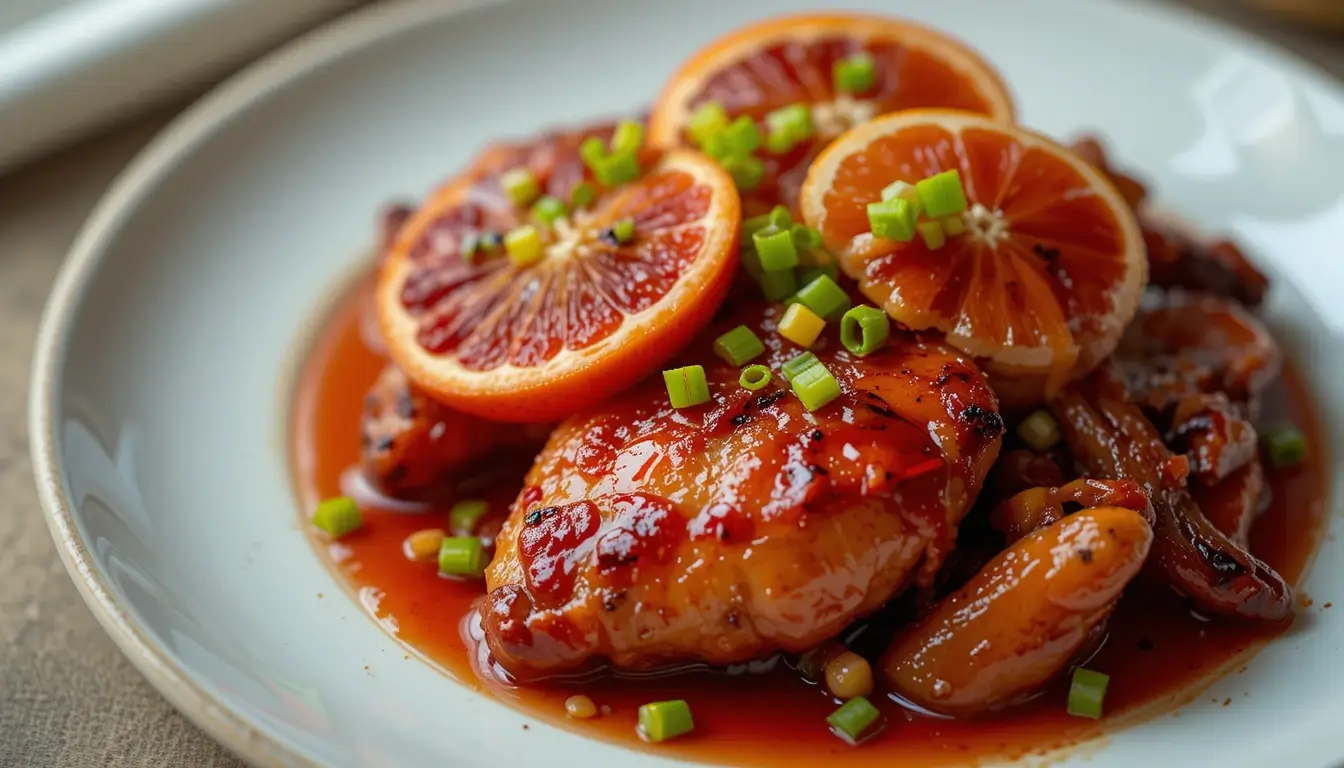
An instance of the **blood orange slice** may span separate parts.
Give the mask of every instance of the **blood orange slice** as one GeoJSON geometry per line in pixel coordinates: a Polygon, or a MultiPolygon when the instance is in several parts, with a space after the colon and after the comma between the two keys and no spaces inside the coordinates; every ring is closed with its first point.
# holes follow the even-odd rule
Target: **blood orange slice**
{"type": "Polygon", "coordinates": [[[966,45],[933,29],[890,17],[859,14],[829,14],[783,17],[743,27],[696,52],[667,83],[650,117],[650,140],[666,147],[690,142],[689,127],[697,109],[716,101],[731,119],[749,115],[764,133],[768,131],[767,114],[799,103],[810,108],[813,135],[780,153],[763,145],[756,154],[763,162],[763,174],[753,189],[743,188],[745,213],[756,216],[781,202],[796,210],[797,197],[808,166],[821,148],[849,127],[883,113],[915,107],[948,107],[978,112],[1003,121],[1012,121],[1015,109],[1007,87],[993,67],[966,45]],[[871,75],[866,88],[838,89],[836,67],[856,56],[867,57],[871,75]]]}
{"type": "MultiPolygon", "coordinates": [[[[674,353],[711,317],[728,288],[736,268],[740,204],[731,179],[714,161],[689,151],[641,152],[642,176],[608,188],[592,179],[579,155],[581,145],[593,132],[550,135],[529,143],[492,146],[467,173],[442,186],[403,226],[382,268],[377,299],[380,323],[393,359],[421,389],[451,406],[495,420],[522,422],[555,421],[643,378],[674,353]],[[562,202],[562,215],[539,216],[536,205],[506,194],[506,181],[525,168],[538,193],[562,202]],[[542,241],[531,259],[521,259],[497,242],[501,235],[531,225],[542,241]],[[593,196],[587,204],[573,198],[580,183],[593,196]]],[[[610,129],[595,132],[605,140],[610,129]]]]}
{"type": "Polygon", "coordinates": [[[1135,311],[1148,273],[1142,236],[1129,205],[1099,171],[1071,151],[1040,135],[966,112],[943,110],[911,110],[888,115],[853,129],[834,142],[811,167],[802,192],[801,208],[808,225],[818,228],[845,272],[858,281],[861,291],[900,322],[912,328],[942,330],[952,345],[981,360],[1002,400],[1019,408],[1054,394],[1064,383],[1089,371],[1113,350],[1135,311]],[[912,184],[946,170],[959,171],[969,208],[958,219],[966,230],[933,249],[919,236],[906,243],[873,236],[866,205],[881,199],[884,188],[898,180],[912,184]]]}

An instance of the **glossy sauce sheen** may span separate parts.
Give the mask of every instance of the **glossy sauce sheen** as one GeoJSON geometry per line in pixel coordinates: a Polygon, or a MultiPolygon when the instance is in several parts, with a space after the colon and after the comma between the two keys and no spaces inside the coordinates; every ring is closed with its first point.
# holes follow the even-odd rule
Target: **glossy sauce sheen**
{"type": "MultiPolygon", "coordinates": [[[[411,562],[403,554],[402,540],[413,531],[446,525],[446,508],[420,513],[379,509],[363,503],[366,526],[334,546],[315,536],[314,542],[346,584],[379,619],[394,618],[398,639],[408,646],[408,664],[416,653],[460,681],[541,719],[599,738],[677,758],[715,763],[811,766],[830,759],[846,766],[955,763],[978,757],[1009,757],[1063,747],[1100,733],[1102,725],[1065,714],[1066,687],[1058,684],[1030,703],[992,717],[971,721],[940,720],[915,715],[878,696],[873,697],[886,718],[883,730],[856,750],[831,735],[824,721],[836,702],[781,663],[731,674],[690,671],[673,676],[635,681],[606,678],[560,686],[511,688],[477,674],[462,620],[482,593],[481,585],[438,578],[433,564],[411,562]],[[690,702],[696,725],[694,735],[663,744],[647,745],[635,734],[637,708],[644,702],[681,698],[690,702]],[[575,721],[564,715],[564,699],[579,692],[612,711],[593,720],[575,721]]],[[[1104,723],[1140,713],[1145,706],[1192,697],[1191,687],[1220,670],[1242,664],[1276,630],[1197,621],[1177,599],[1162,591],[1129,596],[1111,619],[1107,642],[1087,666],[1111,675],[1104,723]]],[[[365,281],[331,319],[305,365],[296,398],[292,450],[301,508],[310,510],[319,499],[352,491],[348,485],[359,459],[359,423],[363,397],[385,363],[360,334],[369,285],[365,281]]],[[[1297,582],[1309,562],[1321,529],[1326,501],[1325,454],[1308,394],[1289,364],[1281,383],[1266,399],[1266,423],[1290,421],[1307,432],[1312,460],[1298,468],[1268,471],[1273,501],[1252,532],[1252,551],[1278,569],[1289,582],[1297,582]]],[[[489,498],[495,525],[520,491],[525,465],[500,469],[499,476],[464,492],[465,496],[489,498]]]]}

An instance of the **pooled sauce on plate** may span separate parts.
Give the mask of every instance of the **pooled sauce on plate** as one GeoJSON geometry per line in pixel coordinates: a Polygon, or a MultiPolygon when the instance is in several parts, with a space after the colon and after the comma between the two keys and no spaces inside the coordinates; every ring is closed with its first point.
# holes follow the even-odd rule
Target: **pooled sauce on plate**
{"type": "MultiPolygon", "coordinates": [[[[636,680],[604,677],[561,685],[512,687],[478,673],[467,620],[484,584],[440,578],[433,563],[413,562],[403,554],[402,542],[414,531],[445,526],[448,505],[410,508],[401,503],[378,506],[359,485],[360,420],[364,396],[386,363],[367,331],[372,281],[362,280],[329,319],[303,366],[296,395],[291,437],[292,458],[301,510],[311,510],[321,499],[344,494],[359,498],[366,524],[334,544],[314,534],[314,543],[348,587],[387,626],[395,626],[397,638],[421,657],[463,683],[538,718],[598,738],[676,758],[714,763],[813,766],[829,759],[846,766],[955,763],[981,757],[1009,758],[1071,745],[1101,733],[1105,725],[1160,705],[1190,698],[1217,672],[1240,664],[1283,629],[1202,621],[1166,589],[1131,589],[1109,622],[1109,636],[1087,666],[1112,676],[1101,723],[1066,714],[1067,681],[1055,685],[1030,702],[986,718],[949,721],[915,714],[878,695],[871,697],[886,719],[881,731],[856,749],[835,738],[824,721],[837,705],[823,687],[808,683],[782,661],[754,663],[729,672],[698,670],[636,680]],[[643,703],[685,698],[694,713],[696,728],[691,736],[655,745],[645,744],[636,733],[637,708],[643,703]],[[590,721],[567,718],[564,701],[575,693],[590,696],[604,713],[590,721]]],[[[1325,510],[1327,457],[1310,395],[1289,360],[1279,383],[1265,398],[1264,423],[1291,422],[1305,431],[1310,460],[1293,468],[1267,471],[1272,500],[1252,530],[1252,551],[1294,584],[1300,580],[1321,535],[1325,510]]],[[[528,460],[501,463],[463,489],[463,498],[486,498],[495,520],[502,520],[520,489],[528,460]]]]}

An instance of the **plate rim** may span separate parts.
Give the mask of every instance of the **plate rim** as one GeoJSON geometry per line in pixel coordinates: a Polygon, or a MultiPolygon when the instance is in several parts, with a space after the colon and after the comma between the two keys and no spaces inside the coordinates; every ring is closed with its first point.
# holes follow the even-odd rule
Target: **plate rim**
{"type": "MultiPolygon", "coordinates": [[[[186,668],[146,633],[131,611],[120,603],[82,538],[63,482],[64,472],[57,453],[57,426],[54,422],[73,317],[121,228],[141,202],[180,161],[227,124],[230,118],[273,90],[364,47],[425,22],[437,21],[480,7],[503,4],[514,0],[392,0],[351,11],[298,37],[222,81],[172,119],[115,177],[81,226],[50,289],[35,338],[29,385],[28,412],[29,450],[39,502],[51,536],[66,571],[103,630],[148,683],[178,711],[228,751],[255,766],[322,766],[302,751],[245,718],[191,677],[186,668]]],[[[1163,24],[1184,25],[1237,46],[1344,102],[1344,83],[1315,63],[1282,46],[1193,8],[1152,0],[1097,0],[1097,4],[1121,12],[1141,10],[1163,24]]]]}

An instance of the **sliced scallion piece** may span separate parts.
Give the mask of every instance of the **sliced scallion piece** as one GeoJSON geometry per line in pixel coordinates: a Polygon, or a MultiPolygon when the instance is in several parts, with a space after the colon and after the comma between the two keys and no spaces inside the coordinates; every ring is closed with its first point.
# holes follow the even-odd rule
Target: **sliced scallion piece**
{"type": "Polygon", "coordinates": [[[813,412],[818,410],[833,401],[841,395],[841,385],[823,364],[819,362],[797,373],[790,382],[790,386],[808,411],[813,412]]]}
{"type": "Polygon", "coordinates": [[[820,361],[814,353],[808,351],[794,357],[782,364],[781,369],[781,374],[785,380],[791,383],[794,377],[802,371],[814,365],[820,365],[820,361]]]}
{"type": "Polygon", "coordinates": [[[713,346],[715,353],[731,365],[740,367],[765,352],[764,344],[756,334],[745,325],[740,325],[718,337],[713,346]]]}
{"type": "Polygon", "coordinates": [[[903,242],[909,242],[913,239],[916,229],[917,212],[916,205],[903,198],[894,198],[886,201],[869,203],[866,208],[867,215],[872,233],[876,237],[903,242]]]}
{"type": "Polygon", "coordinates": [[[313,524],[333,538],[340,538],[363,526],[362,515],[354,499],[344,496],[328,498],[318,504],[313,515],[313,524]]]}
{"type": "Polygon", "coordinates": [[[762,271],[758,281],[767,300],[772,301],[781,301],[794,294],[798,287],[796,272],[792,269],[779,271],[762,271]]]}
{"type": "Polygon", "coordinates": [[[831,278],[823,274],[816,277],[799,289],[796,295],[797,299],[819,316],[829,321],[834,319],[849,309],[852,303],[847,293],[831,278]]]}
{"type": "Polygon", "coordinates": [[[762,160],[752,155],[733,155],[720,160],[722,167],[729,173],[738,189],[744,191],[751,191],[758,187],[764,175],[764,164],[762,160]]]}
{"type": "Polygon", "coordinates": [[[486,565],[484,548],[480,539],[475,536],[444,537],[440,547],[438,559],[439,572],[446,575],[468,577],[478,577],[482,575],[486,565]]]}
{"type": "Polygon", "coordinates": [[[840,333],[842,344],[852,353],[861,357],[871,354],[884,346],[889,338],[890,330],[890,317],[882,310],[866,305],[859,305],[849,310],[842,316],[840,333]]]}
{"type": "Polygon", "coordinates": [[[565,204],[558,198],[548,195],[542,195],[533,205],[531,210],[532,216],[546,225],[551,226],[560,218],[566,215],[567,211],[565,204]]]}
{"type": "Polygon", "coordinates": [[[451,508],[449,514],[449,522],[451,531],[459,535],[470,535],[474,530],[478,522],[489,510],[489,504],[485,500],[477,499],[469,499],[457,502],[451,508]]]}
{"type": "Polygon", "coordinates": [[[500,183],[506,195],[515,206],[522,207],[530,205],[541,193],[539,181],[529,169],[520,167],[512,169],[501,175],[500,183]]]}
{"type": "Polygon", "coordinates": [[[716,101],[711,101],[703,104],[692,114],[688,126],[688,131],[695,144],[702,148],[709,142],[711,137],[725,130],[730,125],[730,120],[722,104],[716,101]]]}
{"type": "Polygon", "coordinates": [[[691,407],[709,402],[710,398],[706,376],[703,368],[700,364],[662,371],[671,406],[675,409],[691,407]]]}
{"type": "Polygon", "coordinates": [[[589,205],[594,199],[596,195],[596,190],[594,186],[587,182],[580,182],[573,187],[570,194],[570,207],[575,210],[583,208],[589,205]]]}
{"type": "Polygon", "coordinates": [[[1262,438],[1269,461],[1275,467],[1286,467],[1296,465],[1306,458],[1308,447],[1306,439],[1301,431],[1291,426],[1280,426],[1265,430],[1262,438]]]}
{"type": "Polygon", "coordinates": [[[860,94],[868,91],[873,87],[876,77],[876,65],[873,56],[866,52],[859,52],[837,61],[833,66],[833,75],[834,87],[837,92],[852,94],[860,94]]]}
{"type": "Polygon", "coordinates": [[[779,272],[795,268],[798,263],[798,252],[792,236],[788,229],[780,230],[772,225],[753,234],[753,244],[763,269],[767,272],[779,272]]]}
{"type": "Polygon", "coordinates": [[[865,697],[859,696],[847,701],[830,715],[826,720],[833,733],[852,744],[857,744],[868,729],[878,720],[880,713],[865,697]]]}
{"type": "Polygon", "coordinates": [[[927,220],[919,222],[916,226],[918,232],[926,248],[930,250],[936,250],[940,249],[945,245],[946,237],[943,229],[940,223],[936,220],[927,220]]]}
{"type": "Polygon", "coordinates": [[[770,383],[773,377],[769,368],[763,365],[756,364],[748,366],[742,370],[739,379],[739,384],[748,390],[755,391],[762,389],[770,383]]]}
{"type": "Polygon", "coordinates": [[[645,704],[638,709],[638,730],[641,736],[652,742],[662,742],[694,731],[694,723],[689,705],[683,699],[645,704]]]}
{"type": "Polygon", "coordinates": [[[1068,696],[1067,709],[1070,715],[1094,719],[1100,718],[1103,712],[1103,704],[1109,681],[1109,676],[1092,670],[1079,668],[1074,671],[1068,696]]]}
{"type": "Polygon", "coordinates": [[[961,213],[967,210],[968,205],[959,171],[952,169],[921,180],[915,184],[923,211],[928,217],[936,219],[961,213]]]}
{"type": "Polygon", "coordinates": [[[624,218],[615,223],[612,227],[612,233],[618,244],[627,244],[634,238],[635,230],[635,223],[633,218],[624,218]]]}

